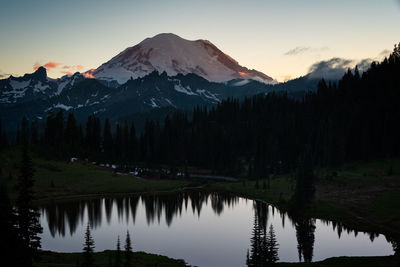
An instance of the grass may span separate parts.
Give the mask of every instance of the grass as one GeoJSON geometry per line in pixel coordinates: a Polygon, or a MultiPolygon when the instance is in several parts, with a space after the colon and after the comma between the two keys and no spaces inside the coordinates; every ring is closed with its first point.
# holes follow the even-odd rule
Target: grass
{"type": "MultiPolygon", "coordinates": [[[[143,179],[131,176],[125,175],[114,174],[111,169],[97,166],[85,161],[77,161],[73,163],[42,159],[32,154],[34,168],[36,169],[34,177],[35,181],[35,192],[37,199],[65,198],[66,197],[99,194],[129,193],[150,192],[179,190],[188,187],[199,186],[198,182],[179,180],[151,179],[143,179]]],[[[11,197],[15,199],[17,178],[19,174],[18,168],[21,155],[20,151],[15,149],[9,149],[0,153],[1,180],[5,181],[9,186],[11,197]]]]}
{"type": "MultiPolygon", "coordinates": [[[[83,257],[82,253],[60,253],[49,251],[40,251],[39,256],[40,256],[40,260],[34,264],[34,267],[55,267],[53,266],[62,267],[67,267],[76,266],[77,262],[82,263],[83,257]]],[[[133,266],[142,267],[152,266],[163,267],[183,267],[187,266],[184,260],[180,260],[168,258],[169,257],[154,254],[150,254],[143,252],[134,252],[132,256],[132,262],[133,266]]],[[[94,262],[96,267],[108,267],[111,258],[112,263],[114,263],[116,251],[105,250],[107,251],[94,253],[94,262]]],[[[121,254],[122,264],[124,261],[124,253],[122,250],[121,254]]]]}

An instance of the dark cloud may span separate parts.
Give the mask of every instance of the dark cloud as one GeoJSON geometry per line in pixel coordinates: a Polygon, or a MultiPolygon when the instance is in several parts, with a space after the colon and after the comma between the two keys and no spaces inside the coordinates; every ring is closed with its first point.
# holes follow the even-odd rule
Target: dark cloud
{"type": "Polygon", "coordinates": [[[299,46],[284,53],[285,56],[294,56],[306,53],[312,53],[324,51],[328,50],[328,48],[327,47],[317,48],[306,47],[302,46],[299,46]]]}
{"type": "Polygon", "coordinates": [[[372,59],[365,59],[358,61],[348,59],[338,58],[333,58],[328,60],[324,61],[317,62],[310,67],[308,77],[311,78],[323,78],[327,80],[335,80],[340,79],[343,75],[349,68],[353,69],[356,65],[361,73],[368,69],[373,61],[372,59]]]}
{"type": "MultiPolygon", "coordinates": [[[[386,57],[390,55],[392,51],[388,49],[386,49],[382,51],[379,55],[381,57],[386,57]]],[[[400,0],[399,1],[400,3],[400,0]]]]}

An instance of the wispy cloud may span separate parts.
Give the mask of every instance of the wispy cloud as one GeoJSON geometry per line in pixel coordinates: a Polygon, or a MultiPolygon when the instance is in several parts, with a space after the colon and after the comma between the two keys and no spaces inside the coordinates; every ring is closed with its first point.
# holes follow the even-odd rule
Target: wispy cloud
{"type": "Polygon", "coordinates": [[[329,49],[327,47],[315,48],[302,46],[298,46],[284,53],[285,56],[294,56],[303,54],[308,53],[315,53],[325,51],[329,49]]]}
{"type": "Polygon", "coordinates": [[[65,65],[61,68],[63,69],[67,69],[72,71],[73,70],[82,71],[84,68],[84,66],[79,64],[77,65],[65,65]]]}
{"type": "Polygon", "coordinates": [[[289,56],[291,56],[305,53],[306,52],[311,50],[311,48],[309,47],[297,47],[295,48],[290,50],[285,53],[284,54],[284,55],[289,56]]]}

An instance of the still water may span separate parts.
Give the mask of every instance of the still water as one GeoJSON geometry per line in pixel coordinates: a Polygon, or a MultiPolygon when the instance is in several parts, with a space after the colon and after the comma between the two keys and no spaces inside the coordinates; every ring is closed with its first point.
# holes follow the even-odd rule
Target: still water
{"type": "Polygon", "coordinates": [[[127,230],[130,233],[134,251],[143,251],[185,260],[188,264],[203,267],[246,266],[247,253],[250,261],[257,260],[257,255],[263,254],[259,243],[272,224],[278,246],[279,261],[291,262],[304,261],[317,261],[336,256],[377,256],[394,254],[392,244],[383,235],[358,232],[353,230],[345,229],[342,225],[317,219],[308,219],[294,218],[270,205],[243,198],[216,193],[211,194],[196,191],[166,194],[118,197],[53,202],[41,207],[41,223],[43,228],[42,241],[42,249],[63,252],[77,252],[82,250],[86,225],[90,223],[97,252],[116,248],[117,237],[119,236],[123,247],[127,230]]]}

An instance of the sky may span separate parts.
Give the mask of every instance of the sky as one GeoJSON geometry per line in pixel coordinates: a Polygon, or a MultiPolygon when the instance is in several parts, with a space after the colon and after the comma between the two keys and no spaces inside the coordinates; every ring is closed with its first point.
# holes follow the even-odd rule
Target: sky
{"type": "Polygon", "coordinates": [[[56,78],[68,73],[96,68],[126,48],[135,45],[144,39],[162,33],[174,33],[188,40],[207,39],[244,66],[261,71],[277,80],[282,81],[307,74],[316,62],[337,58],[341,58],[355,62],[368,58],[379,60],[390,52],[395,44],[400,42],[400,0],[248,0],[244,1],[228,0],[112,0],[79,1],[43,0],[0,0],[0,78],[11,74],[17,76],[33,72],[39,65],[45,65],[50,77],[56,78]]]}

